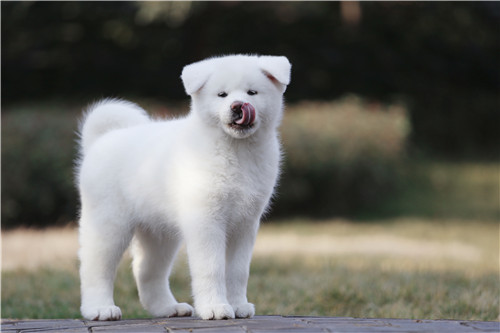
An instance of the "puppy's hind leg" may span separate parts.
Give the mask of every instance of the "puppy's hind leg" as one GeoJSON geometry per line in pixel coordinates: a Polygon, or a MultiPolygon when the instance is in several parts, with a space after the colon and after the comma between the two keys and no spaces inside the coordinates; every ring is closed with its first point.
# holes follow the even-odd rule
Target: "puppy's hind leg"
{"type": "Polygon", "coordinates": [[[171,291],[168,280],[174,259],[180,244],[179,237],[165,233],[154,233],[150,231],[139,228],[137,228],[132,248],[133,258],[133,269],[138,288],[140,300],[146,310],[156,317],[192,316],[193,308],[189,305],[185,303],[178,303],[171,291]]]}
{"type": "Polygon", "coordinates": [[[124,251],[128,246],[132,237],[132,231],[118,228],[110,228],[109,220],[88,220],[87,214],[82,213],[79,232],[80,246],[79,254],[80,260],[81,298],[82,296],[81,311],[83,317],[90,320],[117,320],[121,319],[121,311],[119,307],[115,306],[113,298],[113,286],[117,268],[124,251]]]}

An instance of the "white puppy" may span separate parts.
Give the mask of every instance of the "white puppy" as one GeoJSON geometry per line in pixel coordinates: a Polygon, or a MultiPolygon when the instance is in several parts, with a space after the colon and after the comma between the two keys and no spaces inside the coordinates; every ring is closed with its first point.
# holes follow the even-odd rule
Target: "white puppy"
{"type": "Polygon", "coordinates": [[[118,100],[105,100],[93,106],[87,113],[81,128],[81,159],[77,170],[78,184],[81,198],[80,243],[82,316],[91,320],[119,320],[122,311],[113,302],[113,287],[116,270],[123,253],[133,238],[133,268],[142,305],[155,317],[192,316],[193,308],[185,303],[178,303],[170,291],[168,279],[174,257],[182,239],[186,241],[196,313],[203,319],[247,318],[254,315],[254,306],[247,301],[246,291],[252,250],[260,220],[270,200],[279,174],[280,148],[277,129],[282,118],[283,94],[290,80],[291,65],[286,57],[235,55],[209,59],[186,66],[181,74],[185,89],[192,98],[192,110],[186,118],[167,121],[152,120],[138,105],[118,100]]]}

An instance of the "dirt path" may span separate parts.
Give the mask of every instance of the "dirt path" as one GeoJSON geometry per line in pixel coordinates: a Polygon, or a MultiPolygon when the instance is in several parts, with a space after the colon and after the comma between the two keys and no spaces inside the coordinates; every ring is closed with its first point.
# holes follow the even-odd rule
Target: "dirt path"
{"type": "MultiPolygon", "coordinates": [[[[321,231],[315,232],[314,225],[311,232],[303,233],[293,229],[288,231],[279,228],[263,226],[259,233],[254,252],[254,256],[335,256],[339,257],[348,256],[381,256],[388,257],[398,260],[424,260],[428,262],[441,262],[450,261],[461,262],[465,264],[481,260],[484,255],[482,249],[470,244],[451,239],[446,240],[432,239],[413,239],[388,232],[384,233],[357,232],[352,235],[337,235],[333,232],[326,233],[321,231]]],[[[77,258],[78,244],[78,237],[76,228],[52,228],[44,230],[32,230],[24,229],[2,232],[2,270],[26,269],[31,270],[46,266],[57,267],[74,267],[77,258]]]]}

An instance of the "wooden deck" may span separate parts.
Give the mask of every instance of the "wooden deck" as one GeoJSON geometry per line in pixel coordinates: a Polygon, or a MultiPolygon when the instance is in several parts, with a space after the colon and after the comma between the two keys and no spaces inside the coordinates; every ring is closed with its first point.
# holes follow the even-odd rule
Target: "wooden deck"
{"type": "Polygon", "coordinates": [[[330,332],[454,332],[500,332],[500,322],[463,321],[449,320],[418,320],[396,319],[367,319],[336,317],[307,317],[295,316],[291,317],[275,316],[257,316],[251,319],[224,320],[218,321],[205,321],[194,318],[135,319],[105,322],[66,319],[60,320],[15,320],[3,319],[1,323],[1,332],[111,332],[135,332],[140,333],[159,332],[227,333],[232,332],[245,333],[268,333],[284,332],[297,333],[330,332]]]}

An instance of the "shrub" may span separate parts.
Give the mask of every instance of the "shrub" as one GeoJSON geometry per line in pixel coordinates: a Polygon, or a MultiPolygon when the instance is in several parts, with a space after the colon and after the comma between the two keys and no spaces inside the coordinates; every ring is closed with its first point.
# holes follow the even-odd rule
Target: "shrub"
{"type": "Polygon", "coordinates": [[[22,107],[12,111],[3,112],[2,119],[2,227],[11,227],[19,225],[38,226],[61,223],[66,223],[75,219],[77,208],[77,195],[73,180],[73,160],[76,156],[75,133],[77,121],[77,114],[69,112],[61,112],[61,106],[55,106],[53,110],[36,110],[31,107],[22,107]]]}
{"type": "Polygon", "coordinates": [[[403,158],[410,127],[406,109],[400,105],[383,105],[376,103],[368,103],[356,96],[347,96],[338,101],[327,103],[304,102],[291,107],[286,111],[281,130],[285,153],[284,165],[280,188],[274,211],[276,215],[301,214],[311,216],[340,215],[350,215],[386,197],[398,182],[398,168],[403,158]]]}

